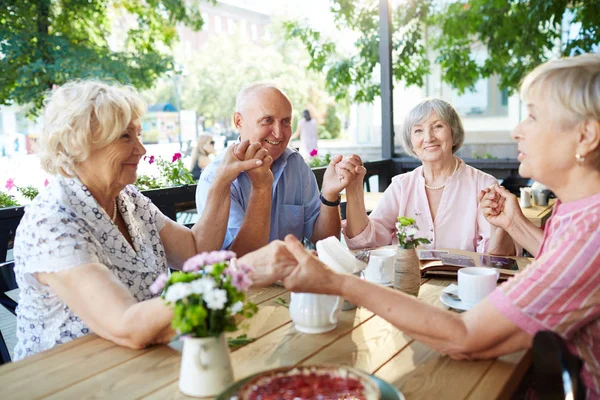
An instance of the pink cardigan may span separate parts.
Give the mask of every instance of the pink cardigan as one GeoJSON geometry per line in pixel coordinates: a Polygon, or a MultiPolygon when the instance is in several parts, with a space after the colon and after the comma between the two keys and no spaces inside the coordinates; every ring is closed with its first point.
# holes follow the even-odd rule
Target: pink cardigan
{"type": "Polygon", "coordinates": [[[424,237],[431,240],[431,244],[421,247],[428,248],[451,248],[486,253],[490,237],[490,225],[483,216],[476,197],[481,190],[499,182],[494,177],[467,165],[462,160],[455,174],[448,178],[438,209],[435,223],[432,219],[425,190],[422,166],[410,172],[394,177],[375,210],[369,215],[369,223],[361,233],[353,238],[348,238],[345,231],[346,221],[344,221],[342,230],[347,244],[350,249],[384,246],[396,243],[395,225],[398,215],[414,218],[419,229],[416,237],[424,237]]]}

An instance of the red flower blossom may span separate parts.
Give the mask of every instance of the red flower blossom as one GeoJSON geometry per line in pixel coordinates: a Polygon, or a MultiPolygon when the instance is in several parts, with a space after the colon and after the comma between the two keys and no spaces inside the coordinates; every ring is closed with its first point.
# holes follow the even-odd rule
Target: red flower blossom
{"type": "Polygon", "coordinates": [[[318,154],[318,150],[317,149],[313,149],[313,151],[312,149],[310,153],[309,153],[311,157],[313,157],[317,155],[318,154]]]}
{"type": "Polygon", "coordinates": [[[8,191],[15,187],[14,180],[11,178],[9,178],[6,183],[5,186],[8,191]]]}
{"type": "Polygon", "coordinates": [[[172,162],[175,162],[180,159],[182,155],[180,154],[182,153],[176,153],[173,155],[172,162]]]}
{"type": "Polygon", "coordinates": [[[149,158],[148,163],[150,164],[154,163],[154,160],[155,158],[152,154],[149,158]]]}
{"type": "Polygon", "coordinates": [[[48,179],[45,179],[44,184],[45,187],[48,186],[49,182],[48,179]]]}

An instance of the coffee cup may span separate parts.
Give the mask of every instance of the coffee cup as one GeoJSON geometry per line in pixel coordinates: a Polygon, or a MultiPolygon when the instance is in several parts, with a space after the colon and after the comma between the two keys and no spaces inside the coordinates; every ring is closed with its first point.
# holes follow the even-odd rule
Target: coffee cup
{"type": "Polygon", "coordinates": [[[336,328],[340,311],[344,300],[340,296],[306,293],[296,293],[292,292],[289,308],[290,315],[295,327],[299,332],[311,334],[315,334],[327,332],[336,328]]]}
{"type": "Polygon", "coordinates": [[[368,265],[363,272],[366,280],[374,283],[383,284],[388,284],[393,281],[394,273],[394,260],[396,255],[396,251],[387,249],[381,249],[379,250],[372,250],[370,253],[368,265]]]}
{"type": "Polygon", "coordinates": [[[493,268],[481,267],[468,267],[462,268],[458,271],[458,295],[462,303],[467,307],[473,307],[493,291],[496,287],[497,281],[499,277],[499,272],[493,268]]]}

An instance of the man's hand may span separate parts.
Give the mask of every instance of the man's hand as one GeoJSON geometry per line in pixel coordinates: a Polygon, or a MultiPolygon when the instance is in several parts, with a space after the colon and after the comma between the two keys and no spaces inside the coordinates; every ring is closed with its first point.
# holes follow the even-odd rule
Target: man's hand
{"type": "Polygon", "coordinates": [[[337,166],[342,160],[342,155],[335,155],[331,160],[324,174],[322,188],[322,193],[325,199],[331,201],[337,200],[339,193],[345,188],[346,188],[353,177],[353,173],[349,171],[350,167],[340,168],[337,166]]]}
{"type": "Polygon", "coordinates": [[[216,180],[221,179],[230,184],[236,179],[241,172],[248,171],[262,166],[269,161],[265,159],[269,152],[254,152],[252,157],[245,159],[244,156],[251,146],[248,140],[243,140],[243,141],[234,145],[229,147],[225,153],[219,166],[216,173],[216,180]]]}
{"type": "Polygon", "coordinates": [[[297,265],[297,261],[287,249],[283,241],[278,240],[272,242],[265,246],[257,250],[247,254],[237,261],[241,264],[245,264],[254,268],[249,277],[253,280],[253,286],[258,287],[264,287],[270,285],[276,281],[284,279],[297,265]]]}
{"type": "Polygon", "coordinates": [[[364,177],[366,173],[366,169],[363,165],[361,158],[354,153],[343,158],[341,162],[336,165],[336,172],[339,177],[349,176],[348,182],[346,187],[347,191],[363,191],[363,185],[364,177]]]}
{"type": "Polygon", "coordinates": [[[508,231],[515,219],[523,216],[517,197],[500,185],[495,185],[481,191],[478,196],[478,200],[484,216],[489,223],[506,231],[508,231]]]}

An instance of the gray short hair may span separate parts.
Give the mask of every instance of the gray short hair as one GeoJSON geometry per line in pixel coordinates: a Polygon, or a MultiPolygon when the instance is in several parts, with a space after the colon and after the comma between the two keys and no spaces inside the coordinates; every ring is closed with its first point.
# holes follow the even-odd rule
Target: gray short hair
{"type": "Polygon", "coordinates": [[[455,153],[460,149],[464,141],[464,129],[461,120],[453,106],[444,100],[437,98],[425,98],[410,111],[406,117],[401,130],[401,138],[406,154],[417,157],[412,146],[411,139],[411,131],[414,125],[421,123],[428,118],[432,111],[443,121],[451,127],[453,143],[452,152],[455,153]]]}
{"type": "Polygon", "coordinates": [[[145,112],[146,106],[136,90],[132,87],[92,80],[78,80],[69,82],[50,92],[45,101],[42,132],[39,141],[39,155],[42,168],[51,175],[60,174],[73,177],[75,170],[75,165],[86,160],[92,150],[104,147],[120,138],[131,122],[140,120],[145,112]]]}
{"type": "Polygon", "coordinates": [[[268,81],[261,82],[255,82],[248,85],[242,88],[237,94],[236,99],[235,112],[241,113],[242,109],[247,101],[251,94],[261,89],[265,89],[269,88],[278,90],[291,104],[291,101],[287,95],[276,83],[268,81]]]}

